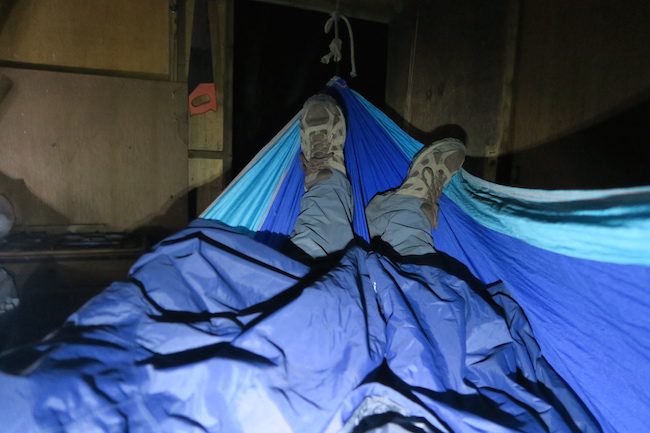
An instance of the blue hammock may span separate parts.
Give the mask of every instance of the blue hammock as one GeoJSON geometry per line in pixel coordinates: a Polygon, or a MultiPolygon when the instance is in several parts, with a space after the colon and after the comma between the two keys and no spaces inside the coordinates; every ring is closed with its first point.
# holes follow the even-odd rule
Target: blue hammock
{"type": "MultiPolygon", "coordinates": [[[[441,200],[439,227],[433,232],[436,248],[461,261],[486,284],[502,281],[522,307],[531,324],[546,359],[577,393],[596,417],[605,431],[622,433],[646,431],[650,423],[650,265],[650,187],[586,191],[554,191],[511,188],[486,182],[462,171],[447,187],[441,200]]],[[[290,233],[298,215],[303,188],[303,175],[299,160],[299,114],[270,142],[205,212],[201,217],[258,233],[258,239],[271,244],[290,233]]],[[[375,194],[398,186],[406,174],[410,161],[422,146],[342,80],[335,78],[328,85],[338,93],[344,102],[348,127],[345,156],[348,173],[354,192],[354,231],[359,236],[368,240],[367,224],[361,211],[375,194]]]]}
{"type": "MultiPolygon", "coordinates": [[[[39,343],[0,354],[0,429],[4,432],[240,432],[361,432],[390,423],[411,426],[409,431],[472,433],[499,432],[645,432],[650,424],[650,234],[650,188],[592,191],[545,191],[508,188],[488,183],[463,172],[452,180],[441,199],[439,225],[432,235],[440,252],[423,264],[395,262],[357,245],[349,249],[333,269],[314,270],[276,250],[295,224],[303,191],[303,174],[299,162],[299,124],[297,115],[261,152],[199,219],[146,254],[131,269],[128,281],[114,283],[69,318],[60,330],[39,343]],[[474,276],[457,266],[461,261],[474,276]]],[[[343,100],[348,127],[345,157],[355,199],[354,230],[359,237],[369,240],[362,209],[375,194],[399,185],[420,145],[338,78],[329,85],[343,100]]]]}

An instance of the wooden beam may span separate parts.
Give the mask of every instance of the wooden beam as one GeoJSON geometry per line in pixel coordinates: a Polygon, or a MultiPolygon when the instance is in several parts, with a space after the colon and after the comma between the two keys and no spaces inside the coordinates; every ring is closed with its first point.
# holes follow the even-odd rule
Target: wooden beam
{"type": "Polygon", "coordinates": [[[326,13],[328,14],[335,10],[338,4],[340,13],[350,18],[354,18],[383,23],[389,23],[401,11],[403,0],[255,0],[263,2],[309,10],[326,13]]]}
{"type": "MultiPolygon", "coordinates": [[[[500,156],[512,151],[513,122],[514,86],[517,58],[519,34],[520,10],[520,0],[508,0],[507,5],[506,28],[504,52],[504,64],[501,88],[501,103],[498,121],[497,135],[495,141],[486,146],[486,162],[484,170],[484,176],[486,180],[508,183],[510,174],[501,179],[497,179],[497,170],[500,156]]],[[[509,168],[504,170],[499,169],[499,171],[505,173],[510,171],[509,168]]]]}
{"type": "Polygon", "coordinates": [[[232,158],[232,155],[228,154],[224,151],[202,150],[193,150],[189,149],[188,152],[188,158],[211,159],[225,159],[232,158]]]}
{"type": "Polygon", "coordinates": [[[403,6],[402,10],[393,20],[388,27],[387,74],[385,94],[387,106],[397,118],[393,119],[397,121],[403,129],[409,131],[409,123],[411,119],[411,105],[410,101],[412,94],[413,75],[417,44],[418,24],[417,8],[414,1],[407,1],[403,6]]]}
{"type": "Polygon", "coordinates": [[[220,0],[209,3],[209,10],[210,30],[212,41],[212,53],[214,80],[217,91],[217,103],[221,107],[222,139],[221,149],[226,156],[223,160],[223,181],[228,182],[231,177],[232,155],[232,120],[233,66],[234,60],[233,53],[234,31],[234,0],[220,0]]]}
{"type": "Polygon", "coordinates": [[[185,52],[186,48],[186,0],[169,0],[169,79],[172,81],[187,81],[186,69],[186,56],[185,52]]]}
{"type": "MultiPolygon", "coordinates": [[[[190,208],[198,214],[206,208],[223,189],[230,179],[232,162],[232,88],[234,4],[233,0],[208,1],[208,17],[210,32],[213,75],[212,79],[216,87],[217,110],[189,117],[189,143],[188,147],[189,165],[189,186],[193,190],[192,197],[193,202],[190,208]]],[[[193,1],[189,6],[193,9],[193,1]]]]}

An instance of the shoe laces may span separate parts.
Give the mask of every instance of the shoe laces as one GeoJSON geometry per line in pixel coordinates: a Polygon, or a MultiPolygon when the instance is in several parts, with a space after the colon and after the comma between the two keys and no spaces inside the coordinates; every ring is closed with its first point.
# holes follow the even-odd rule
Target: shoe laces
{"type": "Polygon", "coordinates": [[[301,155],[301,159],[305,170],[311,172],[315,172],[328,167],[328,163],[334,155],[334,152],[330,152],[326,154],[321,154],[318,156],[313,156],[308,161],[302,153],[301,155]]]}
{"type": "Polygon", "coordinates": [[[420,177],[426,189],[427,193],[427,199],[431,204],[435,204],[440,196],[444,185],[446,180],[446,174],[441,170],[435,173],[430,167],[423,167],[420,177]]]}
{"type": "Polygon", "coordinates": [[[331,139],[327,135],[327,130],[323,130],[316,132],[312,132],[308,138],[312,150],[310,159],[318,159],[325,158],[334,152],[328,152],[331,145],[331,139]]]}

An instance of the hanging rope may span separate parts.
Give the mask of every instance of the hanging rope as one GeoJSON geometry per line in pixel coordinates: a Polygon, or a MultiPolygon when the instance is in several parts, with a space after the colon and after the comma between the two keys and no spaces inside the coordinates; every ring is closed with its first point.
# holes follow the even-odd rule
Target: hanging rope
{"type": "Polygon", "coordinates": [[[339,13],[338,9],[331,13],[329,19],[325,22],[324,31],[327,35],[334,26],[334,38],[329,46],[330,52],[321,58],[321,63],[328,64],[332,60],[337,63],[341,61],[342,57],[342,42],[339,36],[339,19],[343,20],[347,26],[350,42],[351,68],[350,77],[357,77],[355,60],[354,43],[354,39],[351,25],[347,17],[339,13]]]}

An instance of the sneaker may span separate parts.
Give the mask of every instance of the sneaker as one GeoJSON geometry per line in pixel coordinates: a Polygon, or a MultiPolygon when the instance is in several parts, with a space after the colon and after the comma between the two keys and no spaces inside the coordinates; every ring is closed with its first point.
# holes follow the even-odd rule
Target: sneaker
{"type": "Polygon", "coordinates": [[[302,153],[301,158],[305,175],[305,188],[308,189],[316,183],[329,178],[334,169],[346,174],[344,159],[343,148],[346,136],[346,126],[343,114],[339,106],[333,98],[324,94],[318,94],[308,99],[304,104],[301,122],[301,143],[302,153]]]}
{"type": "Polygon", "coordinates": [[[465,158],[465,145],[460,141],[451,137],[434,142],[431,146],[426,147],[414,158],[406,178],[402,184],[395,192],[397,194],[413,196],[422,199],[421,209],[433,227],[437,227],[438,217],[438,201],[443,189],[451,180],[453,175],[461,168],[465,158]]]}

